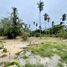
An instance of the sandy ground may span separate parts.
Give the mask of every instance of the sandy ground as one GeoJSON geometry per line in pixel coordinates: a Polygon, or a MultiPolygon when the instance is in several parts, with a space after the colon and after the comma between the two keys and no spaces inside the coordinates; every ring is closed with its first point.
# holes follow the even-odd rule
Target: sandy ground
{"type": "Polygon", "coordinates": [[[5,46],[3,47],[7,49],[7,52],[6,53],[2,53],[2,49],[0,52],[0,57],[2,54],[6,54],[8,56],[0,58],[0,62],[4,61],[8,61],[13,59],[14,58],[16,53],[21,51],[22,49],[21,48],[27,47],[28,43],[27,41],[23,42],[21,39],[9,40],[6,39],[5,41],[5,39],[3,40],[0,39],[0,45],[3,44],[5,46]]]}
{"type": "MultiPolygon", "coordinates": [[[[65,40],[57,38],[47,37],[43,37],[40,39],[41,38],[37,38],[33,37],[35,38],[32,37],[31,38],[30,37],[28,41],[21,41],[23,40],[19,38],[17,39],[9,40],[0,38],[0,45],[3,44],[4,46],[4,48],[6,48],[8,52],[5,54],[8,56],[1,58],[0,57],[0,62],[3,61],[7,61],[12,60],[15,56],[16,53],[22,50],[21,48],[27,47],[27,44],[28,46],[31,42],[32,46],[34,44],[38,44],[48,42],[58,42],[67,43],[67,40],[65,40]]],[[[3,54],[0,50],[0,56],[3,54]]]]}

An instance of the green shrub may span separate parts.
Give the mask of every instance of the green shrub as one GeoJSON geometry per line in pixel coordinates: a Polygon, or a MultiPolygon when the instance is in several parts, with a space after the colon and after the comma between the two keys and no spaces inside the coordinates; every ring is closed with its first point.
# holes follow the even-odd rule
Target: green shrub
{"type": "Polygon", "coordinates": [[[21,37],[23,37],[21,38],[25,41],[28,40],[29,34],[28,32],[23,32],[21,37]]]}
{"type": "Polygon", "coordinates": [[[36,64],[26,64],[25,67],[44,67],[44,66],[40,64],[34,65],[36,64]]]}
{"type": "Polygon", "coordinates": [[[65,31],[63,35],[63,38],[67,38],[67,31],[65,31]]]}
{"type": "Polygon", "coordinates": [[[35,37],[40,37],[40,33],[35,33],[35,37]]]}

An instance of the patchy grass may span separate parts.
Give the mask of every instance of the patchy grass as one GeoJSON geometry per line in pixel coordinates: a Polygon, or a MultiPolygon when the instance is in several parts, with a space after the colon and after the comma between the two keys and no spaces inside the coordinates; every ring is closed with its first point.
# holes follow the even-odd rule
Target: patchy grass
{"type": "Polygon", "coordinates": [[[7,67],[15,65],[18,67],[21,67],[19,63],[17,62],[19,61],[15,61],[11,62],[4,62],[4,67],[7,67]]]}
{"type": "Polygon", "coordinates": [[[57,42],[53,43],[49,42],[50,43],[44,43],[46,44],[42,43],[37,47],[33,46],[35,47],[31,47],[28,49],[30,49],[32,53],[39,55],[43,57],[50,57],[54,55],[55,54],[59,55],[61,57],[61,61],[67,63],[67,45],[62,43],[55,43],[57,42]]]}
{"type": "Polygon", "coordinates": [[[31,65],[33,64],[26,64],[25,67],[44,67],[44,66],[40,64],[34,65],[36,64],[31,65]]]}
{"type": "Polygon", "coordinates": [[[21,58],[27,59],[29,57],[25,55],[21,58]]]}

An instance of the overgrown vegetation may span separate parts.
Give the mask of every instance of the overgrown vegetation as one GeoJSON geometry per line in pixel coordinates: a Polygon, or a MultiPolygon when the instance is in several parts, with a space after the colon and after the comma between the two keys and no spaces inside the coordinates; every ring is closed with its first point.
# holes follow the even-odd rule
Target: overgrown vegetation
{"type": "Polygon", "coordinates": [[[18,36],[21,36],[22,35],[22,37],[25,41],[27,39],[28,35],[26,35],[30,32],[26,33],[28,31],[26,30],[30,30],[29,29],[26,24],[21,21],[17,14],[17,7],[16,9],[14,6],[13,11],[9,17],[1,19],[0,24],[0,36],[5,36],[10,39],[14,39],[18,36]],[[22,32],[23,32],[24,33],[22,33],[22,32]]]}
{"type": "Polygon", "coordinates": [[[39,55],[43,57],[50,57],[54,55],[55,54],[59,55],[61,57],[61,61],[67,63],[67,45],[62,43],[47,43],[45,44],[41,44],[37,47],[30,47],[31,52],[35,54],[39,55]]]}
{"type": "Polygon", "coordinates": [[[21,67],[19,63],[16,61],[12,61],[14,62],[4,62],[4,67],[7,67],[15,65],[18,67],[21,67]]]}
{"type": "Polygon", "coordinates": [[[38,65],[32,64],[34,65],[30,64],[26,64],[25,67],[45,67],[43,65],[37,64],[38,65]]]}

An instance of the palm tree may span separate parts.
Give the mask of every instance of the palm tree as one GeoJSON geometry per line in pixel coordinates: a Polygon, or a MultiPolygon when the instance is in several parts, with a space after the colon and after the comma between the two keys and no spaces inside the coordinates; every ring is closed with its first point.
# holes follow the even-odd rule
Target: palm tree
{"type": "Polygon", "coordinates": [[[62,25],[66,19],[66,14],[63,14],[61,19],[62,21],[61,20],[60,25],[62,25]]]}
{"type": "Polygon", "coordinates": [[[40,34],[40,39],[41,37],[41,13],[43,9],[44,3],[40,0],[38,4],[39,12],[39,20],[40,26],[39,24],[40,34]]]}
{"type": "Polygon", "coordinates": [[[47,21],[50,22],[50,17],[48,15],[47,21]]]}
{"type": "Polygon", "coordinates": [[[17,8],[15,7],[13,7],[13,12],[11,14],[13,21],[13,26],[14,30],[13,28],[13,34],[12,35],[14,39],[16,38],[17,34],[17,29],[18,31],[17,27],[18,23],[17,22],[19,18],[18,19],[17,12],[17,8]]]}
{"type": "Polygon", "coordinates": [[[38,23],[36,23],[35,25],[36,27],[36,31],[37,29],[38,23]]]}
{"type": "Polygon", "coordinates": [[[60,25],[63,25],[63,22],[60,22],[60,25]]]}
{"type": "MultiPolygon", "coordinates": [[[[46,12],[44,15],[44,21],[47,21],[49,24],[50,18],[46,12]]],[[[45,30],[46,28],[46,22],[45,24],[45,30]]],[[[46,33],[47,35],[47,32],[46,33]]]]}
{"type": "Polygon", "coordinates": [[[61,22],[59,23],[62,24],[63,24],[67,17],[66,14],[63,14],[61,20],[63,21],[61,22]]]}
{"type": "Polygon", "coordinates": [[[63,20],[61,21],[65,21],[66,19],[66,14],[63,14],[61,19],[63,20]]]}
{"type": "Polygon", "coordinates": [[[33,25],[37,26],[36,27],[36,31],[37,30],[38,22],[37,24],[34,20],[33,25]]]}
{"type": "Polygon", "coordinates": [[[52,21],[52,28],[54,25],[54,21],[52,21]]]}
{"type": "Polygon", "coordinates": [[[48,14],[46,12],[44,15],[44,21],[47,21],[48,18],[48,14]]]}
{"type": "Polygon", "coordinates": [[[35,25],[35,21],[34,20],[33,25],[35,25]]]}
{"type": "Polygon", "coordinates": [[[53,33],[54,21],[52,21],[52,35],[53,33]]]}
{"type": "MultiPolygon", "coordinates": [[[[50,26],[49,21],[50,23],[50,19],[49,15],[47,19],[48,25],[49,28],[50,26]]],[[[50,36],[50,27],[48,33],[50,36]]]]}

